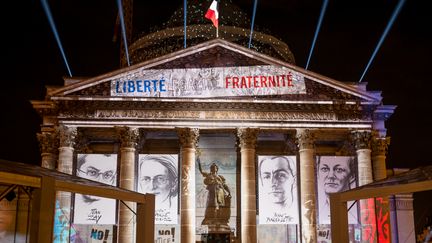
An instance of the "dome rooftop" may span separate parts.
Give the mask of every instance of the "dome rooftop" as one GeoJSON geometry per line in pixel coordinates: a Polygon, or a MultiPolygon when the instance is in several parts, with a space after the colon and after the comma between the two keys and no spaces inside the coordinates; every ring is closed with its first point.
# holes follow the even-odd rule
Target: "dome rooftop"
{"type": "MultiPolygon", "coordinates": [[[[142,33],[134,37],[129,49],[132,64],[134,64],[158,57],[184,48],[184,40],[183,5],[173,13],[173,14],[167,22],[163,24],[160,28],[149,33],[142,33]]],[[[249,42],[250,28],[250,18],[237,6],[233,4],[231,0],[224,0],[219,5],[219,38],[247,47],[249,42]]],[[[187,11],[187,45],[188,47],[216,38],[216,30],[210,21],[204,17],[205,13],[210,5],[212,0],[195,1],[188,2],[187,11]]],[[[264,54],[295,65],[294,57],[287,44],[273,36],[260,31],[259,28],[254,28],[251,49],[264,54]]]]}

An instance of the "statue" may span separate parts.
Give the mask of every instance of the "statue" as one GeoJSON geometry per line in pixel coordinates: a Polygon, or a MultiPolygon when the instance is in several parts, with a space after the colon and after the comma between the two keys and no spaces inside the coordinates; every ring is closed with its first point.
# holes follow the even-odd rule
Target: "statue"
{"type": "Polygon", "coordinates": [[[208,192],[206,207],[205,212],[205,216],[202,222],[202,225],[211,225],[228,226],[228,222],[230,217],[231,195],[230,191],[223,176],[218,174],[218,166],[214,161],[210,166],[210,172],[203,172],[201,166],[199,155],[198,152],[197,158],[198,168],[200,172],[204,178],[204,183],[208,192]]]}

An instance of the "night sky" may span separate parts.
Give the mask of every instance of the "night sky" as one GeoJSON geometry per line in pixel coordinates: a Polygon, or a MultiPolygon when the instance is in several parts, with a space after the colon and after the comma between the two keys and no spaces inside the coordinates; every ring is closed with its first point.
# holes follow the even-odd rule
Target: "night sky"
{"type": "MultiPolygon", "coordinates": [[[[432,22],[427,0],[407,0],[363,81],[368,82],[368,90],[381,90],[385,105],[398,105],[394,114],[386,123],[391,141],[387,162],[387,168],[401,167],[408,168],[431,164],[430,138],[432,138],[430,89],[432,88],[431,67],[432,22]]],[[[40,164],[40,155],[36,137],[41,121],[28,100],[43,100],[46,85],[63,85],[63,79],[68,73],[41,5],[40,1],[8,1],[2,8],[2,86],[1,96],[2,106],[0,158],[9,160],[36,164],[40,164]]],[[[354,82],[358,81],[399,0],[330,0],[310,65],[310,70],[340,81],[354,82]]],[[[112,42],[117,12],[116,2],[112,0],[58,0],[48,1],[74,77],[91,77],[119,68],[119,42],[112,42]]],[[[323,1],[311,0],[260,0],[258,4],[255,24],[287,43],[294,55],[298,66],[305,67],[323,1]]],[[[160,1],[135,0],[137,5],[136,24],[146,31],[152,26],[166,22],[172,13],[184,3],[180,0],[160,1]]],[[[232,0],[251,17],[253,0],[232,0]]]]}
{"type": "MultiPolygon", "coordinates": [[[[429,75],[432,37],[431,18],[425,1],[408,0],[405,4],[364,79],[368,84],[368,90],[381,90],[386,105],[397,105],[396,113],[387,121],[388,134],[391,138],[388,159],[388,167],[413,167],[430,164],[430,144],[432,119],[430,115],[432,108],[429,95],[432,81],[429,75]]],[[[39,1],[24,1],[8,7],[2,23],[4,27],[2,37],[4,45],[3,57],[2,124],[1,128],[2,142],[0,158],[37,164],[40,159],[35,133],[39,131],[40,118],[32,109],[29,100],[40,100],[44,98],[44,85],[62,85],[64,76],[68,75],[67,71],[43,10],[39,1]]],[[[337,80],[353,82],[358,81],[398,1],[392,0],[349,1],[337,0],[329,3],[309,69],[337,80]]],[[[115,1],[98,0],[88,1],[65,0],[49,2],[73,76],[80,77],[91,77],[119,68],[119,42],[112,41],[117,10],[115,1]]],[[[280,38],[288,44],[295,56],[297,65],[304,68],[308,56],[322,2],[318,1],[299,1],[266,0],[259,2],[255,22],[257,26],[267,29],[275,36],[280,38]]],[[[144,26],[143,32],[154,25],[160,25],[168,19],[174,10],[182,5],[182,1],[177,0],[163,5],[154,1],[139,2],[139,26],[144,26]]],[[[251,16],[253,1],[240,0],[234,2],[251,16]]]]}

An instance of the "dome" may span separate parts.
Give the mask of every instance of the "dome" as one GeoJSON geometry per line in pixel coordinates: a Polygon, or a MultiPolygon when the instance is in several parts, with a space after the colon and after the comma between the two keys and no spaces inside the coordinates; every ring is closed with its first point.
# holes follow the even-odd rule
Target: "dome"
{"type": "MultiPolygon", "coordinates": [[[[175,11],[167,22],[162,24],[161,28],[154,30],[149,33],[142,33],[135,36],[133,41],[129,48],[131,63],[134,64],[158,57],[184,48],[184,40],[183,5],[175,11]]],[[[219,38],[247,47],[249,42],[250,28],[250,18],[237,6],[233,4],[231,0],[224,0],[219,5],[219,38]]],[[[212,0],[195,1],[188,2],[187,11],[187,45],[188,47],[216,38],[216,31],[210,20],[204,18],[205,13],[210,5],[212,0]]],[[[295,65],[294,57],[287,44],[273,36],[260,31],[256,26],[254,29],[251,49],[264,54],[295,65]]]]}

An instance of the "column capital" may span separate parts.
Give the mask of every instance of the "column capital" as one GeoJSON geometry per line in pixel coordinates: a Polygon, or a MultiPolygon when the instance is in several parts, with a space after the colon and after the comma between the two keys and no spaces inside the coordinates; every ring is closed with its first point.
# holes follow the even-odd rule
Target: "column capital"
{"type": "Polygon", "coordinates": [[[121,143],[121,148],[136,148],[139,142],[140,136],[140,131],[138,128],[134,127],[130,127],[124,126],[123,127],[117,126],[119,127],[115,127],[116,131],[121,143]]]}
{"type": "Polygon", "coordinates": [[[75,144],[75,140],[77,136],[77,127],[71,126],[59,125],[57,128],[57,129],[59,136],[59,146],[62,147],[71,147],[73,148],[75,144]]]}
{"type": "Polygon", "coordinates": [[[259,132],[259,128],[237,128],[237,136],[239,140],[240,147],[242,148],[255,149],[259,132]]]}
{"type": "Polygon", "coordinates": [[[58,135],[59,134],[54,131],[55,132],[47,132],[37,133],[37,137],[39,144],[40,151],[41,153],[45,153],[58,154],[59,140],[58,135]]]}
{"type": "Polygon", "coordinates": [[[176,130],[180,143],[183,148],[196,148],[199,137],[199,129],[197,128],[188,128],[190,127],[181,128],[177,127],[176,130]]]}
{"type": "Polygon", "coordinates": [[[388,147],[390,143],[390,137],[383,137],[373,136],[371,140],[371,144],[372,152],[373,155],[377,155],[381,154],[382,155],[386,155],[388,150],[388,147]]]}
{"type": "Polygon", "coordinates": [[[315,147],[315,135],[313,131],[314,130],[306,129],[297,129],[296,138],[296,143],[297,145],[300,150],[305,149],[314,149],[315,147]]]}
{"type": "Polygon", "coordinates": [[[371,131],[367,130],[357,130],[351,132],[351,136],[350,138],[352,143],[356,150],[365,149],[371,149],[371,141],[372,135],[371,131]]]}

